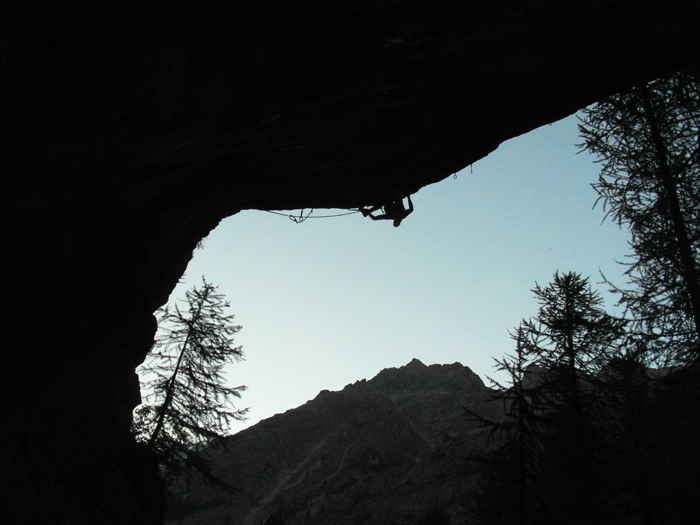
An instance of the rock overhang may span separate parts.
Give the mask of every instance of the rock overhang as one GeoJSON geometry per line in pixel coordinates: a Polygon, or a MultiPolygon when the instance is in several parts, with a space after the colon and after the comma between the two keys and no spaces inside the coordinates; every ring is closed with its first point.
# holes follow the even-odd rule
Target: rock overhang
{"type": "MultiPolygon", "coordinates": [[[[111,4],[84,2],[53,3],[37,0],[10,9],[3,25],[0,102],[4,127],[12,132],[2,148],[6,272],[13,277],[6,287],[6,318],[15,329],[5,348],[25,348],[30,333],[31,351],[5,350],[18,379],[7,386],[24,403],[6,407],[8,421],[28,421],[24,407],[33,406],[41,416],[41,400],[59,395],[77,405],[66,410],[93,419],[84,461],[64,468],[67,486],[76,492],[81,475],[98,484],[93,464],[125,465],[115,436],[128,437],[128,413],[138,396],[132,370],[148,349],[155,329],[151,312],[164,303],[188,263],[194,246],[223,218],[244,209],[346,208],[381,203],[398,191],[406,195],[446,177],[493,151],[502,141],[568,115],[606,95],[698,61],[700,5],[685,1],[593,0],[562,2],[552,0],[452,1],[247,2],[194,1],[111,4]],[[31,373],[40,380],[38,392],[20,379],[31,373]],[[37,297],[48,315],[36,323],[37,297]]],[[[25,466],[5,470],[27,480],[31,469],[25,466]]],[[[30,453],[43,458],[38,441],[30,453]]],[[[16,500],[30,506],[26,495],[16,500]]]]}

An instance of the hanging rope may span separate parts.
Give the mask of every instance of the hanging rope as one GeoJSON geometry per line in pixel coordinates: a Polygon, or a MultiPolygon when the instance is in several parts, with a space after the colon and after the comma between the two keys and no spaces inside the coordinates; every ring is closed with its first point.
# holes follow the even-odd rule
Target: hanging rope
{"type": "Polygon", "coordinates": [[[295,223],[300,224],[306,221],[307,219],[312,218],[312,219],[323,218],[337,217],[344,216],[359,213],[359,210],[350,211],[346,213],[318,216],[311,216],[313,212],[313,208],[305,217],[304,215],[303,208],[300,212],[299,216],[266,210],[262,210],[274,214],[287,217],[295,223]]]}

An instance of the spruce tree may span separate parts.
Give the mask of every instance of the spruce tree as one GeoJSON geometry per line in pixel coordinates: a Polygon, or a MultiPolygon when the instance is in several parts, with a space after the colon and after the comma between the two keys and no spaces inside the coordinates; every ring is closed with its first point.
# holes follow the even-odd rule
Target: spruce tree
{"type": "Polygon", "coordinates": [[[596,457],[601,419],[600,408],[596,401],[597,375],[611,356],[616,354],[624,335],[624,322],[609,315],[601,307],[602,301],[598,293],[592,290],[587,279],[574,272],[563,274],[557,272],[552,283],[544,287],[537,285],[533,291],[540,304],[538,314],[530,320],[523,320],[512,336],[516,343],[516,353],[498,362],[499,369],[509,373],[511,385],[506,388],[498,385],[497,397],[505,403],[506,420],[490,423],[481,418],[500,438],[502,443],[489,458],[493,466],[483,478],[472,509],[481,523],[584,523],[603,522],[607,515],[605,499],[597,487],[599,481],[596,457]]]}
{"type": "Polygon", "coordinates": [[[658,496],[654,481],[658,476],[653,466],[661,451],[653,444],[652,435],[655,427],[654,414],[659,381],[652,378],[644,360],[647,353],[643,347],[627,346],[624,351],[611,358],[599,375],[600,381],[597,391],[598,408],[601,421],[598,429],[606,436],[598,453],[597,461],[601,472],[601,489],[607,496],[610,503],[610,514],[623,524],[629,521],[646,525],[654,525],[658,496]]]}
{"type": "Polygon", "coordinates": [[[606,511],[599,491],[595,455],[601,437],[599,433],[600,411],[596,401],[597,376],[606,362],[617,353],[625,335],[624,322],[606,313],[602,308],[602,297],[592,289],[587,279],[574,272],[561,274],[557,271],[552,282],[546,288],[537,284],[533,291],[540,304],[539,312],[532,320],[524,322],[523,339],[524,355],[541,369],[548,429],[545,444],[550,463],[550,473],[544,490],[549,497],[547,507],[552,513],[552,517],[562,521],[567,516],[570,523],[585,523],[603,519],[606,511]]]}
{"type": "Polygon", "coordinates": [[[598,157],[603,167],[595,187],[607,215],[620,225],[628,226],[632,236],[630,261],[626,273],[632,286],[627,290],[610,283],[621,296],[620,302],[635,321],[634,330],[660,363],[687,364],[696,361],[700,354],[700,82],[697,67],[647,83],[606,99],[584,111],[579,128],[584,141],[583,148],[598,157]]]}
{"type": "Polygon", "coordinates": [[[177,304],[171,309],[167,307],[159,311],[159,335],[145,363],[138,369],[139,375],[146,378],[142,386],[147,393],[146,402],[135,409],[132,428],[137,440],[146,444],[158,457],[164,477],[169,480],[180,474],[198,474],[206,482],[231,491],[231,487],[212,473],[211,448],[226,447],[225,437],[231,420],[243,420],[247,410],[236,410],[232,404],[232,398],[239,398],[245,386],[231,387],[224,385],[223,366],[243,358],[241,346],[234,346],[233,337],[242,327],[233,324],[234,315],[225,315],[225,309],[231,307],[221,294],[216,293],[217,287],[203,280],[203,285],[186,292],[185,308],[181,309],[177,304]]]}
{"type": "Polygon", "coordinates": [[[480,415],[465,407],[468,418],[477,420],[488,430],[487,453],[482,457],[469,459],[485,465],[484,473],[469,503],[475,523],[494,524],[534,525],[540,522],[542,509],[547,503],[539,482],[545,476],[546,460],[542,444],[545,440],[547,429],[541,386],[534,368],[528,367],[528,360],[524,357],[523,340],[524,334],[522,323],[511,336],[516,342],[515,354],[496,361],[496,370],[508,374],[509,379],[506,385],[490,378],[496,392],[493,396],[493,400],[502,404],[504,417],[498,421],[480,415]]]}

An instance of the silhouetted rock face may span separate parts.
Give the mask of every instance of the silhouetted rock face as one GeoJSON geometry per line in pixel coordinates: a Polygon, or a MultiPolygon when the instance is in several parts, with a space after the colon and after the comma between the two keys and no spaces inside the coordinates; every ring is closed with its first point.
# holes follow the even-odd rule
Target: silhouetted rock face
{"type": "Polygon", "coordinates": [[[150,348],[155,327],[152,312],[166,301],[190,259],[193,248],[223,218],[243,210],[342,207],[381,204],[399,191],[408,195],[482,158],[505,140],[565,116],[603,96],[698,59],[700,2],[684,0],[511,0],[472,2],[463,0],[291,1],[162,0],[113,2],[30,0],[4,3],[0,11],[0,161],[3,238],[3,306],[5,367],[10,371],[2,417],[3,464],[1,486],[10,487],[8,513],[15,522],[136,523],[158,516],[155,473],[132,468],[141,462],[129,438],[129,415],[139,399],[134,369],[150,348]]]}
{"type": "Polygon", "coordinates": [[[384,370],[371,380],[363,380],[347,386],[340,392],[322,391],[317,397],[300,407],[270,418],[229,438],[230,455],[218,454],[216,473],[242,490],[238,495],[221,498],[213,491],[201,488],[191,489],[185,498],[180,492],[175,497],[170,518],[172,523],[254,525],[275,511],[282,512],[288,525],[317,523],[340,524],[361,523],[366,524],[413,523],[437,501],[456,514],[465,502],[464,493],[471,487],[476,474],[467,470],[461,456],[483,450],[485,436],[474,423],[465,419],[463,405],[483,413],[497,414],[498,407],[488,401],[490,391],[470,369],[460,364],[426,366],[415,359],[406,366],[384,370]]]}

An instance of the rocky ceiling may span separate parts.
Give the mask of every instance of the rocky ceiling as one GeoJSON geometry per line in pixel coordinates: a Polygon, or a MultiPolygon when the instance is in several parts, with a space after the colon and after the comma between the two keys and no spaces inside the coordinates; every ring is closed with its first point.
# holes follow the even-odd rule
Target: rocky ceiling
{"type": "Polygon", "coordinates": [[[134,368],[149,349],[154,329],[153,310],[164,303],[191,256],[192,248],[223,218],[244,209],[344,208],[383,203],[398,190],[405,195],[446,177],[489,153],[505,140],[565,116],[606,95],[698,60],[700,3],[683,0],[319,0],[242,2],[210,0],[130,1],[118,2],[28,0],[4,3],[0,10],[0,121],[5,132],[1,148],[4,291],[6,402],[3,407],[3,482],[16,523],[156,523],[163,507],[153,464],[128,436],[130,412],[139,399],[134,368]]]}

